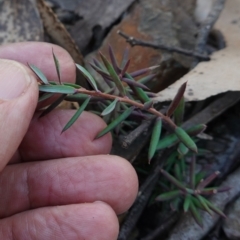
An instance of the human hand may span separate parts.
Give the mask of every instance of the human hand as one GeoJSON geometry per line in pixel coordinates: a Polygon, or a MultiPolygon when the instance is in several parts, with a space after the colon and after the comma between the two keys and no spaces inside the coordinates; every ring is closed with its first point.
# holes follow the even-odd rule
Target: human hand
{"type": "Polygon", "coordinates": [[[53,239],[76,240],[113,240],[117,238],[118,230],[118,221],[116,215],[125,211],[132,205],[137,193],[138,183],[135,171],[127,161],[119,157],[107,155],[111,148],[111,138],[110,133],[99,139],[93,140],[97,133],[105,127],[105,123],[98,117],[85,111],[74,125],[64,133],[60,135],[62,129],[73,114],[73,110],[56,110],[42,118],[38,118],[40,112],[35,112],[38,98],[38,87],[35,76],[24,64],[30,63],[35,65],[41,69],[50,80],[57,78],[51,53],[53,47],[61,65],[61,71],[63,82],[73,82],[75,78],[75,65],[66,51],[57,46],[45,43],[29,43],[12,44],[0,47],[0,58],[14,60],[16,61],[0,60],[0,171],[0,239],[9,240],[53,239]]]}

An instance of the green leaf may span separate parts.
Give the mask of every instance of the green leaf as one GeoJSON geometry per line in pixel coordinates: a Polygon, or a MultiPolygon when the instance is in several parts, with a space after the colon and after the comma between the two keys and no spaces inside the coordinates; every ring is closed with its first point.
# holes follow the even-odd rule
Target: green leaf
{"type": "Polygon", "coordinates": [[[35,66],[30,64],[29,66],[31,69],[39,78],[44,84],[49,84],[49,83],[46,77],[40,69],[35,66]]]}
{"type": "Polygon", "coordinates": [[[189,172],[190,178],[190,186],[193,190],[194,189],[196,184],[195,179],[195,174],[196,158],[194,154],[191,159],[190,168],[190,174],[189,172]]]}
{"type": "Polygon", "coordinates": [[[71,94],[74,94],[76,91],[76,89],[72,87],[63,85],[40,85],[39,87],[39,91],[53,93],[71,94]]]}
{"type": "Polygon", "coordinates": [[[175,190],[173,191],[161,194],[158,196],[157,196],[155,200],[158,201],[165,201],[173,199],[177,197],[181,194],[181,191],[179,190],[175,190]]]}
{"type": "Polygon", "coordinates": [[[55,67],[57,72],[59,83],[61,84],[60,68],[60,65],[58,60],[54,53],[53,49],[52,48],[53,60],[54,58],[55,67]]]}
{"type": "Polygon", "coordinates": [[[179,181],[174,177],[167,172],[162,169],[159,171],[173,184],[177,187],[184,192],[187,192],[186,187],[179,181]]]}
{"type": "Polygon", "coordinates": [[[124,49],[126,50],[124,50],[121,62],[120,68],[123,68],[126,64],[129,58],[129,48],[128,47],[124,49]]]}
{"type": "Polygon", "coordinates": [[[78,64],[76,64],[76,66],[85,77],[88,81],[95,91],[99,91],[96,83],[94,79],[91,75],[85,68],[78,64]]]}
{"type": "Polygon", "coordinates": [[[202,132],[206,129],[206,125],[202,124],[198,124],[198,125],[193,126],[187,129],[186,132],[191,136],[195,136],[202,132]]]}
{"type": "Polygon", "coordinates": [[[174,145],[178,142],[179,142],[179,140],[176,134],[172,134],[168,135],[162,139],[160,139],[157,146],[157,150],[166,149],[164,148],[170,147],[174,145]]]}
{"type": "Polygon", "coordinates": [[[55,94],[51,93],[44,93],[43,95],[39,97],[38,102],[41,102],[53,96],[55,94]]]}
{"type": "Polygon", "coordinates": [[[111,77],[114,82],[116,85],[118,89],[122,96],[126,96],[126,92],[124,87],[118,75],[111,64],[110,63],[102,53],[100,53],[100,56],[111,77]]]}
{"type": "Polygon", "coordinates": [[[151,100],[149,101],[144,103],[143,110],[147,110],[151,108],[152,106],[153,108],[153,101],[151,100]]]}
{"type": "Polygon", "coordinates": [[[142,84],[137,81],[133,80],[132,79],[123,77],[122,80],[124,82],[128,84],[129,85],[130,85],[141,88],[145,90],[149,90],[149,88],[142,84]]]}
{"type": "Polygon", "coordinates": [[[166,115],[169,117],[171,116],[180,103],[181,99],[182,99],[186,88],[187,82],[186,82],[182,84],[173,100],[170,105],[167,111],[166,115]]]}
{"type": "Polygon", "coordinates": [[[180,167],[179,163],[176,163],[174,166],[174,172],[175,176],[178,180],[182,182],[183,181],[183,177],[180,167]]]}
{"type": "Polygon", "coordinates": [[[200,190],[201,190],[212,182],[220,173],[219,171],[216,171],[213,173],[205,179],[198,184],[197,188],[200,190]]]}
{"type": "Polygon", "coordinates": [[[206,175],[207,174],[203,171],[201,171],[195,174],[195,185],[197,185],[201,182],[200,181],[204,180],[203,179],[206,175]]]}
{"type": "MultiPolygon", "coordinates": [[[[137,87],[130,85],[129,86],[132,90],[142,103],[149,102],[150,100],[150,99],[147,94],[146,94],[142,88],[137,87]]],[[[130,79],[134,80],[131,76],[130,74],[126,73],[125,76],[130,79]]]]}
{"type": "Polygon", "coordinates": [[[132,112],[134,109],[134,107],[131,107],[126,110],[114,120],[104,129],[99,133],[98,134],[95,139],[99,138],[106,134],[112,130],[116,127],[123,121],[128,117],[129,117],[132,112]]]}
{"type": "Polygon", "coordinates": [[[174,121],[177,126],[181,126],[183,121],[184,112],[185,104],[184,98],[182,97],[179,104],[175,110],[173,114],[174,118],[174,121]]]}
{"type": "Polygon", "coordinates": [[[205,201],[209,208],[216,213],[225,218],[226,218],[226,216],[220,209],[215,206],[209,201],[206,199],[205,200],[205,201]]]}
{"type": "Polygon", "coordinates": [[[139,83],[145,84],[149,82],[154,79],[157,75],[158,74],[151,74],[149,75],[144,77],[138,80],[139,83]]]}
{"type": "Polygon", "coordinates": [[[192,215],[194,218],[197,224],[201,227],[203,227],[202,217],[201,217],[199,212],[193,202],[191,200],[190,205],[190,210],[192,214],[192,215]]]}
{"type": "Polygon", "coordinates": [[[191,195],[188,194],[188,196],[187,194],[184,200],[183,208],[185,213],[188,212],[191,202],[191,195]]]}
{"type": "Polygon", "coordinates": [[[187,154],[189,150],[181,141],[178,146],[177,152],[178,150],[179,154],[183,156],[187,154]]]}
{"type": "Polygon", "coordinates": [[[62,133],[72,126],[79,117],[83,111],[84,111],[88,104],[91,98],[92,97],[88,97],[83,103],[80,107],[75,113],[73,116],[65,126],[62,131],[62,133]]]}
{"type": "Polygon", "coordinates": [[[56,108],[65,98],[66,96],[66,94],[61,95],[57,100],[56,100],[47,108],[43,111],[39,117],[40,118],[46,115],[56,108]]]}
{"type": "Polygon", "coordinates": [[[119,67],[112,48],[109,44],[109,46],[108,51],[109,49],[109,54],[111,61],[113,67],[116,72],[119,73],[121,72],[121,69],[119,67]]]}
{"type": "Polygon", "coordinates": [[[197,152],[197,147],[195,143],[191,138],[182,128],[178,127],[175,128],[175,133],[181,142],[187,147],[194,152],[198,153],[197,152]]]}
{"type": "Polygon", "coordinates": [[[199,195],[197,195],[197,197],[201,204],[204,210],[207,211],[212,217],[212,212],[209,207],[207,203],[205,198],[199,195]]]}
{"type": "MultiPolygon", "coordinates": [[[[86,94],[78,93],[76,94],[67,96],[66,99],[67,101],[76,102],[81,102],[85,101],[88,97],[88,95],[86,94]]],[[[93,96],[92,99],[94,99],[93,96]]]]}
{"type": "Polygon", "coordinates": [[[157,148],[157,144],[158,144],[161,133],[162,126],[162,122],[161,118],[157,118],[155,121],[155,122],[152,132],[150,143],[148,154],[148,161],[150,165],[150,162],[155,153],[157,148]]]}
{"type": "Polygon", "coordinates": [[[105,107],[104,111],[100,114],[103,116],[104,116],[110,113],[114,110],[115,107],[117,102],[118,102],[118,99],[117,98],[112,102],[111,103],[106,109],[105,107]]]}

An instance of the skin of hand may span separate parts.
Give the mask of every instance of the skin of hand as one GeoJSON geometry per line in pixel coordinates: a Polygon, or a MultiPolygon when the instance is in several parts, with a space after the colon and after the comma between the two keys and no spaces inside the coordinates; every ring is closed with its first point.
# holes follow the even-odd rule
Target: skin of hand
{"type": "Polygon", "coordinates": [[[73,126],[61,135],[61,130],[73,114],[74,110],[56,110],[42,118],[38,118],[40,112],[36,111],[38,96],[38,86],[36,77],[26,65],[30,63],[41,69],[50,80],[58,79],[54,64],[52,54],[52,47],[60,62],[62,81],[72,83],[75,79],[75,65],[68,53],[60,47],[46,43],[27,42],[6,45],[0,47],[0,168],[0,239],[9,240],[51,240],[55,239],[60,240],[112,240],[117,239],[119,228],[117,215],[126,211],[136,198],[138,187],[138,182],[136,173],[128,161],[116,156],[109,156],[112,142],[110,133],[99,139],[93,140],[97,133],[105,127],[105,123],[98,117],[85,111],[73,126]]]}

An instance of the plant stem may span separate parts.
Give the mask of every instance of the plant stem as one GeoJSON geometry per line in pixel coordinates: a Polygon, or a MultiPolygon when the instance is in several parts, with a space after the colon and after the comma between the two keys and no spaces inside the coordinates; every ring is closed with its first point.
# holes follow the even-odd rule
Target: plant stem
{"type": "Polygon", "coordinates": [[[130,105],[146,111],[153,114],[154,115],[161,118],[164,121],[174,130],[176,127],[176,126],[171,119],[155,109],[155,108],[152,107],[148,109],[145,109],[144,104],[137,102],[126,97],[122,97],[101,92],[100,91],[88,90],[84,88],[78,88],[80,89],[76,89],[76,93],[80,93],[85,94],[90,96],[99,97],[105,99],[113,100],[118,99],[119,102],[123,102],[130,105]]]}

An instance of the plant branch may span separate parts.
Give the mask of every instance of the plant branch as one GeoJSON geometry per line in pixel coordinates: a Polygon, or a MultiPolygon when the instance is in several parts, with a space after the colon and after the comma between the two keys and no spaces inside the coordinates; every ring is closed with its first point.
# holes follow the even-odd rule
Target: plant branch
{"type": "Polygon", "coordinates": [[[166,116],[152,107],[148,109],[145,108],[144,104],[137,102],[126,97],[123,97],[106,93],[100,92],[101,91],[88,90],[84,88],[78,88],[80,89],[76,89],[76,93],[80,93],[90,95],[88,96],[99,97],[105,99],[113,100],[118,99],[119,102],[122,102],[138,108],[146,111],[153,114],[154,115],[161,118],[164,121],[172,127],[173,130],[174,128],[175,130],[176,126],[169,117],[166,116]]]}
{"type": "Polygon", "coordinates": [[[158,45],[153,43],[140,40],[126,34],[119,30],[118,31],[117,33],[124,38],[125,38],[128,43],[132,46],[136,46],[136,45],[140,46],[149,47],[155,49],[159,49],[177,53],[182,54],[188,56],[194,57],[205,61],[209,61],[210,59],[210,57],[206,56],[206,55],[189,50],[184,49],[177,47],[171,46],[167,46],[159,44],[158,45]]]}

